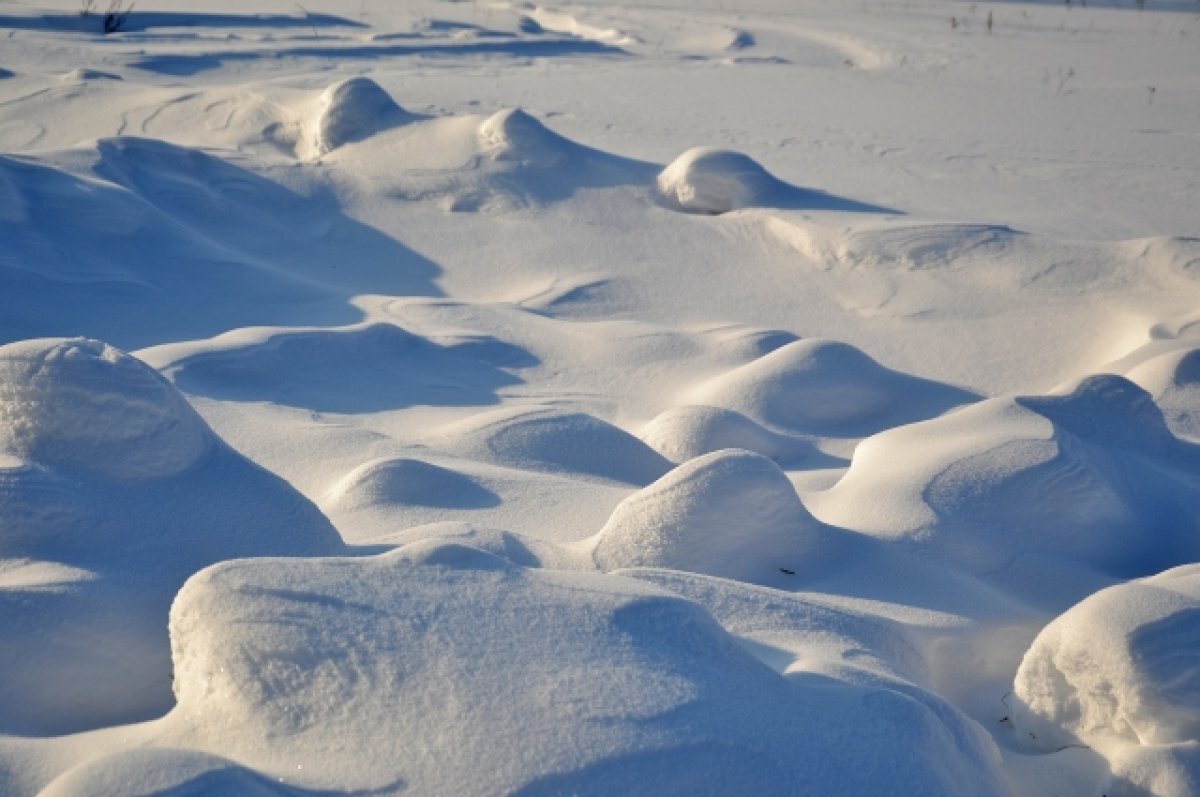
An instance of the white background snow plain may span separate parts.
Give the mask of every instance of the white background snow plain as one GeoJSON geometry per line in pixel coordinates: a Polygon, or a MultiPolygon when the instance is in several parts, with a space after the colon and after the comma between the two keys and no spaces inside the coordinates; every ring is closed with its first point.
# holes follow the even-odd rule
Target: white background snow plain
{"type": "Polygon", "coordinates": [[[1200,7],[1194,2],[970,3],[947,0],[672,0],[545,5],[482,1],[142,2],[112,36],[75,3],[7,1],[0,19],[0,794],[53,796],[394,794],[1195,795],[1200,787],[1200,413],[1200,7]]]}

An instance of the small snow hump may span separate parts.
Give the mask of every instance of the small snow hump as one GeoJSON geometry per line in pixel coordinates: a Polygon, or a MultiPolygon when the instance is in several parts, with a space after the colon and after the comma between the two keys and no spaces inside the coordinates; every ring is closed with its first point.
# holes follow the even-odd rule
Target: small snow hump
{"type": "Polygon", "coordinates": [[[769,204],[772,194],[777,193],[782,184],[756,161],[739,152],[701,147],[686,151],[665,168],[657,177],[657,187],[662,202],[669,208],[683,212],[707,214],[719,214],[751,206],[769,204]]]}
{"type": "Polygon", "coordinates": [[[1079,742],[1103,749],[1105,742],[1117,741],[1146,745],[1166,745],[1200,740],[1200,566],[1186,565],[1146,579],[1111,587],[1088,597],[1049,624],[1032,643],[1015,676],[1011,721],[1022,743],[1041,749],[1054,750],[1079,742]]]}
{"type": "Polygon", "coordinates": [[[758,583],[775,580],[781,569],[794,574],[805,567],[816,547],[820,524],[807,512],[784,472],[771,460],[748,451],[732,449],[719,451],[691,460],[619,504],[594,541],[593,560],[604,571],[635,567],[662,567],[758,583]]]}
{"type": "Polygon", "coordinates": [[[0,451],[54,465],[62,465],[119,479],[143,479],[175,474],[187,468],[205,452],[210,436],[207,427],[178,391],[150,367],[100,341],[84,339],[46,339],[17,342],[0,347],[0,451]]]}
{"type": "Polygon", "coordinates": [[[496,161],[514,161],[533,167],[549,168],[559,165],[568,158],[570,142],[554,133],[533,117],[519,108],[501,110],[488,118],[479,127],[478,136],[482,152],[496,161]]]}
{"type": "Polygon", "coordinates": [[[394,101],[390,95],[373,80],[363,77],[353,77],[329,86],[321,96],[321,111],[317,116],[312,138],[313,155],[318,157],[346,144],[361,140],[383,129],[409,122],[413,117],[394,101]]]}

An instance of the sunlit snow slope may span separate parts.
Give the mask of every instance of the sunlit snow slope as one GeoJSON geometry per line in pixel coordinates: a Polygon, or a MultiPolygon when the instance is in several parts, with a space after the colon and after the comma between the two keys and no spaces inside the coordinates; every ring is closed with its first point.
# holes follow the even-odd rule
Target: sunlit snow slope
{"type": "Polygon", "coordinates": [[[1193,0],[1018,3],[945,0],[581,0],[563,5],[452,0],[140,2],[105,35],[102,3],[0,1],[0,795],[35,797],[386,795],[934,795],[1186,797],[1200,793],[1200,9],[1193,0]]]}

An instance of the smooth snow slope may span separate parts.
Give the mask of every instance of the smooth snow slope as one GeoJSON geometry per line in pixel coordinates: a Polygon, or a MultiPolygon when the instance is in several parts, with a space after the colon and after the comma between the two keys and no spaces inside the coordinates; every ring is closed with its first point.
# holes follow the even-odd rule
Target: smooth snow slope
{"type": "Polygon", "coordinates": [[[0,3],[0,794],[17,796],[517,794],[1044,795],[1195,795],[1200,788],[1200,661],[1196,656],[1200,522],[1200,11],[1191,0],[1056,3],[764,0],[532,3],[439,1],[140,3],[115,35],[69,0],[0,3]]]}

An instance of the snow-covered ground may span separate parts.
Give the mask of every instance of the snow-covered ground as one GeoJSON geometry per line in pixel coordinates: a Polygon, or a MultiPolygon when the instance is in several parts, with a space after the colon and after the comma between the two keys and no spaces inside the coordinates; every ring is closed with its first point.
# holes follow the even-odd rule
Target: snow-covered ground
{"type": "Polygon", "coordinates": [[[101,34],[104,5],[83,17],[78,2],[0,1],[0,794],[87,797],[138,795],[1061,795],[1200,795],[1200,380],[1200,4],[1192,0],[1020,3],[937,0],[596,0],[551,6],[481,0],[141,1],[116,34],[101,34]]]}

